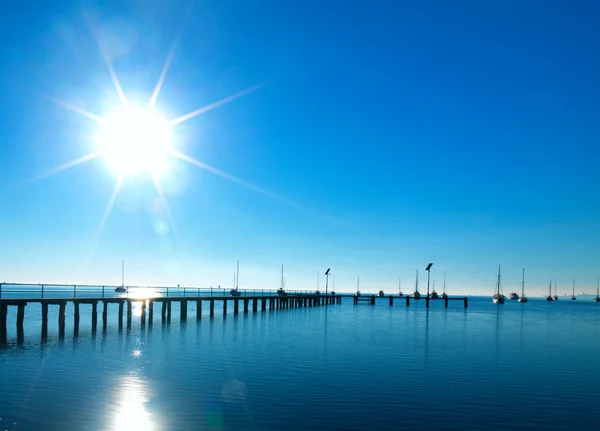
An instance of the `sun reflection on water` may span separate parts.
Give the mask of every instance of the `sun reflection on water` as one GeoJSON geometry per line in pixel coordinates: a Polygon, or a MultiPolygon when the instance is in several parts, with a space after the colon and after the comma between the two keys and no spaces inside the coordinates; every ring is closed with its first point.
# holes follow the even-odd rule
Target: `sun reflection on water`
{"type": "Polygon", "coordinates": [[[146,409],[146,403],[148,403],[151,395],[146,385],[141,379],[131,376],[126,376],[121,379],[119,383],[119,391],[114,421],[114,425],[111,429],[115,431],[129,431],[133,430],[148,431],[158,429],[150,414],[146,409]]]}

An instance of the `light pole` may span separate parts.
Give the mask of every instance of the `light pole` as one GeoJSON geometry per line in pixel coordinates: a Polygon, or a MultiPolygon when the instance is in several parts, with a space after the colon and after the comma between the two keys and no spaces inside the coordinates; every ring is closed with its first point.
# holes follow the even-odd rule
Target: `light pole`
{"type": "Polygon", "coordinates": [[[429,263],[427,267],[426,266],[426,271],[428,272],[428,276],[427,293],[427,298],[429,298],[430,292],[430,270],[433,264],[434,263],[429,263]]]}
{"type": "Polygon", "coordinates": [[[330,269],[329,267],[325,273],[326,277],[326,297],[328,293],[328,279],[330,271],[330,269]]]}

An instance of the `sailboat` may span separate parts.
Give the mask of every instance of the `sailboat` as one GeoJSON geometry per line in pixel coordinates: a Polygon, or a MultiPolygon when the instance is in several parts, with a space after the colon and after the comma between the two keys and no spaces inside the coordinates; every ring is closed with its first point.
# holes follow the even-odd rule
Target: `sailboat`
{"type": "Polygon", "coordinates": [[[361,296],[361,293],[359,289],[360,277],[357,277],[357,289],[356,296],[361,296]]]}
{"type": "Polygon", "coordinates": [[[441,294],[442,299],[447,299],[448,297],[447,293],[446,292],[446,275],[444,272],[444,289],[442,295],[441,294]]]}
{"type": "Polygon", "coordinates": [[[524,267],[522,273],[523,273],[522,278],[522,286],[521,295],[518,301],[523,303],[528,302],[528,300],[524,293],[524,267]]]}
{"type": "Polygon", "coordinates": [[[431,298],[434,299],[439,299],[439,296],[435,290],[435,278],[433,281],[433,289],[431,294],[431,298]]]}
{"type": "Polygon", "coordinates": [[[419,291],[418,290],[418,270],[416,270],[416,285],[415,290],[413,294],[413,299],[418,300],[421,298],[421,295],[419,291]]]}
{"type": "Polygon", "coordinates": [[[127,288],[124,285],[124,261],[122,261],[122,285],[116,288],[115,287],[115,292],[120,293],[125,293],[127,292],[127,288]]]}
{"type": "Polygon", "coordinates": [[[497,279],[496,293],[493,296],[493,303],[498,304],[504,304],[505,302],[505,297],[504,295],[500,293],[500,266],[499,264],[499,269],[497,279]]]}
{"type": "Polygon", "coordinates": [[[549,288],[549,294],[546,298],[546,301],[552,301],[555,299],[552,296],[552,281],[550,281],[549,288]]]}
{"type": "Polygon", "coordinates": [[[554,293],[553,300],[556,301],[559,299],[557,295],[557,283],[555,279],[554,288],[554,293]]]}
{"type": "Polygon", "coordinates": [[[577,299],[575,295],[575,279],[573,279],[573,290],[571,300],[575,300],[577,299]]]}
{"type": "Polygon", "coordinates": [[[594,300],[595,302],[600,303],[600,279],[598,279],[597,288],[597,295],[595,299],[594,300]]]}
{"type": "Polygon", "coordinates": [[[281,270],[281,285],[280,287],[277,291],[277,295],[279,296],[283,296],[287,295],[287,294],[284,289],[284,282],[283,269],[283,265],[282,263],[281,270]]]}
{"type": "Polygon", "coordinates": [[[240,293],[238,289],[239,277],[239,261],[237,261],[237,268],[236,273],[234,277],[234,289],[231,290],[230,293],[231,296],[235,296],[236,297],[241,296],[241,291],[240,293]]]}
{"type": "Polygon", "coordinates": [[[399,283],[398,287],[399,291],[399,296],[401,297],[405,296],[404,295],[401,289],[401,276],[399,276],[399,283]]]}

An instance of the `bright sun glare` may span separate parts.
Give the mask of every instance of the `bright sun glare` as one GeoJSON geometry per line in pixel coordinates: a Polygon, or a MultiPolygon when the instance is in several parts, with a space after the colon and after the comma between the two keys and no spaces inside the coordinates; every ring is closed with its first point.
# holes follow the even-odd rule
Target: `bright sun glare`
{"type": "Polygon", "coordinates": [[[147,173],[156,177],[168,170],[168,159],[172,149],[171,125],[155,111],[148,108],[141,108],[123,107],[115,111],[102,122],[96,141],[102,156],[110,169],[120,177],[124,177],[141,173],[147,173]]]}
{"type": "Polygon", "coordinates": [[[127,177],[139,174],[149,174],[156,189],[160,201],[173,230],[177,235],[177,230],[161,185],[161,175],[168,171],[173,160],[177,160],[189,163],[228,180],[285,203],[297,206],[293,202],[191,157],[177,150],[173,142],[172,129],[177,125],[197,117],[260,89],[264,84],[259,84],[172,119],[163,118],[154,108],[172,60],[178,39],[177,38],[170,51],[148,104],[144,107],[132,105],[127,99],[107,54],[99,44],[100,50],[121,103],[108,117],[102,117],[76,105],[47,95],[45,97],[57,104],[97,123],[99,127],[93,137],[96,150],[49,170],[26,181],[29,182],[50,176],[101,157],[117,178],[113,191],[97,229],[92,248],[93,249],[102,231],[124,181],[127,177]]]}

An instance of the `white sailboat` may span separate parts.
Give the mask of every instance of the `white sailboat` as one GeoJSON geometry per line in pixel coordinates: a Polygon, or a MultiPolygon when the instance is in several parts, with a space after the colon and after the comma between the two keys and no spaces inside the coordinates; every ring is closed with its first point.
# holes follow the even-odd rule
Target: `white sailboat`
{"type": "Polygon", "coordinates": [[[546,298],[546,301],[553,301],[554,299],[552,295],[552,281],[550,281],[549,288],[549,294],[546,298]]]}
{"type": "Polygon", "coordinates": [[[361,296],[361,293],[359,287],[360,281],[360,277],[357,277],[357,289],[356,296],[361,296]]]}
{"type": "Polygon", "coordinates": [[[399,283],[398,287],[399,291],[399,296],[401,297],[405,296],[404,295],[401,289],[401,276],[399,276],[399,283]]]}
{"type": "Polygon", "coordinates": [[[557,295],[557,283],[555,279],[554,286],[554,293],[553,300],[556,301],[560,298],[557,295]]]}
{"type": "MultiPolygon", "coordinates": [[[[277,295],[282,296],[288,295],[287,294],[284,289],[284,280],[283,269],[283,265],[282,263],[281,270],[281,283],[280,287],[277,291],[277,295]]],[[[316,293],[319,294],[321,293],[316,293]]]]}
{"type": "Polygon", "coordinates": [[[521,295],[518,301],[524,303],[528,302],[528,298],[525,296],[524,291],[524,269],[523,267],[522,276],[522,286],[521,295]]]}
{"type": "Polygon", "coordinates": [[[505,302],[505,297],[504,295],[500,293],[500,285],[501,287],[500,278],[500,266],[499,264],[499,269],[497,279],[496,293],[494,293],[493,298],[493,303],[498,304],[504,304],[505,302]]]}
{"type": "Polygon", "coordinates": [[[234,276],[234,289],[231,290],[230,293],[231,296],[235,296],[236,297],[241,296],[241,291],[240,293],[238,289],[239,281],[239,261],[237,261],[237,266],[236,273],[234,276]]]}
{"type": "Polygon", "coordinates": [[[115,287],[115,292],[120,293],[125,293],[127,292],[127,288],[124,285],[124,261],[122,261],[122,285],[116,288],[115,287]]]}
{"type": "Polygon", "coordinates": [[[433,289],[431,294],[431,298],[434,299],[439,299],[439,296],[435,289],[435,278],[433,281],[433,289]]]}
{"type": "Polygon", "coordinates": [[[421,295],[419,291],[418,290],[418,270],[416,270],[416,285],[415,290],[413,294],[413,299],[417,300],[421,299],[421,295]]]}
{"type": "Polygon", "coordinates": [[[446,292],[446,273],[444,273],[444,283],[443,292],[441,296],[443,300],[444,299],[448,298],[448,296],[446,292]]]}
{"type": "Polygon", "coordinates": [[[573,288],[571,300],[575,300],[577,299],[575,295],[575,279],[573,279],[573,288]]]}

